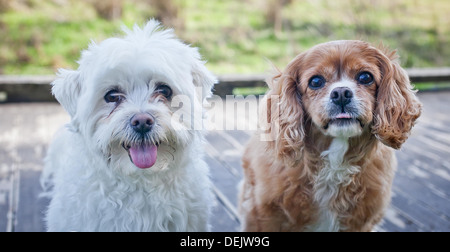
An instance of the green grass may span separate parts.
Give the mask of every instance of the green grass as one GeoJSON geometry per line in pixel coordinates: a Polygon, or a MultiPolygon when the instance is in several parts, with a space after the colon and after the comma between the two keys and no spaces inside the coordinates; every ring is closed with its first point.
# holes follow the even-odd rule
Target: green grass
{"type": "Polygon", "coordinates": [[[261,95],[265,94],[268,90],[268,87],[248,87],[246,88],[237,88],[233,89],[233,95],[240,95],[244,96],[251,95],[261,95]]]}
{"type": "Polygon", "coordinates": [[[441,83],[417,83],[413,86],[417,89],[421,91],[428,91],[441,90],[446,89],[446,90],[450,89],[450,82],[443,82],[441,83]]]}
{"type": "MultiPolygon", "coordinates": [[[[173,0],[178,6],[179,18],[183,21],[181,27],[175,27],[177,35],[187,42],[200,48],[200,52],[208,62],[206,66],[216,74],[237,73],[262,73],[272,69],[268,61],[282,69],[296,55],[318,43],[340,39],[362,39],[375,44],[383,43],[392,48],[398,49],[403,67],[417,67],[450,66],[450,17],[447,13],[450,9],[450,0],[385,0],[369,1],[347,0],[341,1],[327,0],[301,1],[297,0],[282,9],[283,27],[277,34],[265,17],[267,0],[216,0],[212,1],[196,0],[173,0]]],[[[80,52],[87,47],[91,40],[100,41],[108,37],[120,34],[120,26],[124,24],[130,27],[134,23],[142,24],[158,12],[143,0],[124,1],[121,20],[110,21],[100,18],[88,0],[27,0],[28,5],[17,5],[0,15],[0,74],[53,74],[57,68],[76,68],[80,52]]]]}
{"type": "Polygon", "coordinates": [[[0,37],[0,52],[10,52],[0,58],[3,68],[4,74],[48,74],[52,73],[59,67],[76,67],[75,61],[80,55],[81,50],[87,48],[91,38],[96,38],[102,40],[114,32],[117,28],[105,20],[98,19],[93,11],[85,8],[86,6],[74,3],[71,10],[63,9],[59,12],[56,6],[41,4],[42,9],[21,11],[22,12],[14,11],[2,14],[0,22],[6,24],[0,31],[8,35],[0,37]]]}

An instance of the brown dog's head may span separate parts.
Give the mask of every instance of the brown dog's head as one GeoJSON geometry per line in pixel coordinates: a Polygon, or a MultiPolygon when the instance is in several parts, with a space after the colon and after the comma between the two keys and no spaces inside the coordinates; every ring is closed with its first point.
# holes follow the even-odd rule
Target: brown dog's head
{"type": "MultiPolygon", "coordinates": [[[[359,136],[367,129],[387,146],[397,149],[405,142],[415,121],[421,113],[421,105],[415,95],[406,72],[399,65],[396,53],[374,47],[365,42],[359,41],[334,41],[318,45],[299,55],[288,65],[285,71],[275,76],[269,85],[271,89],[268,94],[268,106],[279,106],[279,114],[277,118],[279,125],[278,137],[275,144],[279,154],[291,156],[302,149],[307,132],[305,132],[305,121],[311,121],[312,126],[317,128],[323,135],[335,138],[347,138],[359,136]],[[270,98],[275,96],[279,101],[275,105],[270,98]]],[[[271,120],[275,120],[275,115],[269,114],[274,110],[269,108],[268,113],[271,120]]]]}

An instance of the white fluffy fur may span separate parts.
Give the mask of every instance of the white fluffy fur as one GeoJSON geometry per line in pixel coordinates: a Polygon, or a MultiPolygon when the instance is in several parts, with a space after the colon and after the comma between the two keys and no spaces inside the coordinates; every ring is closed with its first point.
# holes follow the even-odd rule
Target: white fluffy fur
{"type": "Polygon", "coordinates": [[[310,231],[338,231],[345,228],[340,226],[340,223],[338,218],[338,214],[329,208],[328,204],[336,199],[338,195],[341,186],[347,186],[353,181],[351,176],[360,172],[360,167],[350,165],[344,160],[344,156],[349,147],[348,138],[334,138],[329,149],[321,153],[322,158],[325,160],[325,167],[319,171],[318,175],[315,177],[314,190],[314,199],[318,204],[320,213],[319,214],[319,219],[316,224],[306,228],[310,231]]]}
{"type": "Polygon", "coordinates": [[[177,40],[172,30],[163,30],[157,21],[150,20],[143,28],[136,26],[131,30],[126,29],[124,38],[110,38],[98,44],[93,43],[82,54],[78,70],[60,70],[59,77],[53,84],[53,94],[71,116],[71,122],[60,130],[49,149],[42,181],[52,199],[46,217],[48,231],[207,231],[212,198],[208,168],[203,159],[203,133],[180,122],[173,122],[170,115],[179,110],[192,117],[190,121],[202,119],[202,101],[210,94],[215,78],[205,67],[196,48],[192,48],[177,40]],[[148,140],[159,145],[156,163],[150,169],[141,170],[133,164],[122,144],[138,141],[130,128],[130,118],[137,113],[149,113],[156,119],[148,140]],[[172,108],[169,102],[154,97],[158,83],[164,83],[172,89],[174,96],[180,95],[187,96],[194,105],[180,108],[172,108]],[[118,106],[105,102],[104,97],[110,89],[120,89],[126,99],[118,106]]]}

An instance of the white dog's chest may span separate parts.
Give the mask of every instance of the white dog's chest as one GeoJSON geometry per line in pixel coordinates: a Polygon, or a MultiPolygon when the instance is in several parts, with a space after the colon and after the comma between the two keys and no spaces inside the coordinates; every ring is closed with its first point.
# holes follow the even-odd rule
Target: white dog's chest
{"type": "MultiPolygon", "coordinates": [[[[185,215],[191,212],[190,203],[182,199],[183,195],[179,195],[169,190],[164,190],[165,192],[150,192],[143,190],[137,190],[133,192],[119,192],[115,195],[111,197],[103,199],[103,202],[99,202],[97,211],[104,214],[97,216],[101,219],[98,230],[112,230],[116,231],[120,230],[141,231],[175,231],[186,230],[188,226],[187,219],[185,215]],[[121,199],[117,196],[127,193],[125,198],[121,199]],[[107,215],[111,212],[114,212],[114,217],[107,215]],[[167,195],[164,197],[158,193],[167,195]]],[[[93,221],[90,217],[88,221],[93,221]]]]}
{"type": "MultiPolygon", "coordinates": [[[[116,172],[122,169],[111,169],[101,162],[101,159],[82,159],[78,162],[70,161],[71,165],[63,166],[61,160],[69,160],[70,155],[65,152],[60,152],[61,155],[53,155],[54,160],[49,163],[59,168],[54,175],[54,181],[55,185],[47,217],[48,231],[181,231],[208,231],[207,220],[211,198],[206,162],[186,162],[183,167],[173,167],[166,171],[162,171],[147,175],[142,173],[126,175],[116,172]],[[64,154],[66,158],[59,158],[64,154]],[[96,166],[89,165],[96,162],[96,166]]],[[[77,153],[85,157],[90,155],[78,149],[77,153]]],[[[59,147],[55,144],[52,148],[59,147]]]]}
{"type": "MultiPolygon", "coordinates": [[[[150,188],[150,190],[145,190],[129,184],[115,184],[113,188],[101,183],[91,186],[98,188],[102,186],[101,190],[90,190],[90,194],[85,194],[81,193],[69,199],[65,197],[64,217],[69,220],[58,220],[59,223],[55,224],[57,230],[72,231],[131,231],[135,232],[150,231],[183,231],[192,229],[193,223],[189,223],[191,217],[198,214],[194,206],[196,204],[204,204],[201,202],[195,202],[195,199],[190,199],[180,190],[171,190],[171,188],[150,188]]],[[[196,222],[196,230],[200,228],[196,222]]],[[[191,190],[196,189],[191,187],[191,190]]]]}
{"type": "Polygon", "coordinates": [[[360,168],[356,166],[352,166],[344,163],[344,156],[348,149],[348,139],[335,138],[330,146],[329,150],[323,152],[321,155],[325,162],[325,166],[320,170],[315,179],[314,190],[314,199],[319,208],[318,218],[317,222],[307,228],[309,231],[330,231],[332,232],[341,230],[345,228],[341,226],[338,214],[331,205],[335,205],[341,187],[350,185],[352,176],[360,171],[360,168]]]}

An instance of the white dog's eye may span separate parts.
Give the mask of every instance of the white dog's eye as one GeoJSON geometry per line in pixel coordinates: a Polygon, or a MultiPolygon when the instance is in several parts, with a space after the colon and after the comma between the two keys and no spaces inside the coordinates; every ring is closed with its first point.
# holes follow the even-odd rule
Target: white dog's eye
{"type": "Polygon", "coordinates": [[[122,102],[124,98],[122,94],[117,90],[110,90],[109,93],[108,91],[104,97],[104,98],[107,103],[116,103],[118,104],[122,102]]]}
{"type": "Polygon", "coordinates": [[[159,84],[156,89],[155,92],[156,93],[163,95],[166,99],[170,99],[173,93],[172,89],[167,85],[165,84],[159,84]]]}

